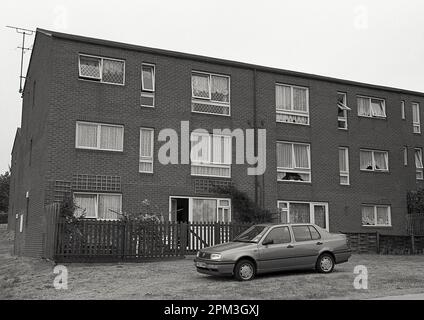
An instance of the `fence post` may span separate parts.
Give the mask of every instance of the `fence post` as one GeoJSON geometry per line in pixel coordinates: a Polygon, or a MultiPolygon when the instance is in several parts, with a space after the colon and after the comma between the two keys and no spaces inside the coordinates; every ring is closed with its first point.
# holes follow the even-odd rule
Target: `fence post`
{"type": "Polygon", "coordinates": [[[215,241],[214,245],[216,245],[221,244],[221,240],[220,238],[221,232],[220,234],[221,224],[220,222],[215,222],[214,225],[214,243],[215,241]]]}
{"type": "Polygon", "coordinates": [[[180,224],[181,230],[181,247],[180,249],[181,255],[185,255],[187,250],[187,238],[188,224],[186,223],[182,223],[180,224]]]}
{"type": "Polygon", "coordinates": [[[415,237],[413,232],[412,231],[411,238],[411,244],[412,254],[415,254],[415,237]]]}
{"type": "Polygon", "coordinates": [[[379,232],[376,232],[376,246],[377,254],[381,253],[380,252],[380,236],[379,232]]]}

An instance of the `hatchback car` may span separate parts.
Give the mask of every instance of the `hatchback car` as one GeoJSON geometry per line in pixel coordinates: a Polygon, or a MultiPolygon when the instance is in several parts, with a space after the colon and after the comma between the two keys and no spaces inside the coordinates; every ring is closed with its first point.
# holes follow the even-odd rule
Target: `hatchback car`
{"type": "Polygon", "coordinates": [[[332,272],[336,264],[347,262],[352,254],[347,241],[346,235],[330,233],[314,224],[259,224],[251,227],[230,242],[206,248],[199,251],[194,261],[198,272],[211,275],[230,275],[241,281],[252,280],[256,274],[286,270],[307,269],[315,269],[323,274],[332,272]]]}

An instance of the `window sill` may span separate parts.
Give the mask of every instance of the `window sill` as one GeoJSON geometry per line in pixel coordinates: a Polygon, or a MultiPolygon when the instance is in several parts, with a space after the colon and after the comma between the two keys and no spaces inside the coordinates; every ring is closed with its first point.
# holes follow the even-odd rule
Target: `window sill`
{"type": "Polygon", "coordinates": [[[360,169],[360,172],[369,173],[385,174],[390,174],[390,171],[389,170],[385,171],[375,170],[368,170],[360,169]]]}
{"type": "Polygon", "coordinates": [[[394,226],[390,225],[362,225],[362,227],[367,228],[391,228],[394,226]]]}
{"type": "Polygon", "coordinates": [[[125,82],[122,84],[106,82],[102,82],[101,80],[97,80],[93,79],[79,77],[78,80],[91,83],[95,83],[105,85],[110,85],[123,87],[125,86],[125,82]]]}
{"type": "Polygon", "coordinates": [[[313,183],[310,181],[308,182],[304,181],[288,180],[278,180],[277,178],[277,182],[280,183],[291,183],[303,185],[310,185],[313,183]]]}
{"type": "Polygon", "coordinates": [[[377,116],[372,116],[358,115],[359,118],[375,119],[378,120],[387,120],[387,116],[383,117],[377,116]]]}
{"type": "Polygon", "coordinates": [[[229,180],[233,178],[230,175],[229,177],[227,176],[210,175],[201,175],[191,174],[191,177],[198,178],[196,177],[210,178],[214,178],[227,179],[229,180]]]}
{"type": "Polygon", "coordinates": [[[102,153],[111,153],[122,154],[125,152],[122,150],[113,150],[101,149],[83,148],[79,147],[75,147],[76,150],[83,151],[90,151],[102,153]]]}
{"type": "Polygon", "coordinates": [[[276,120],[276,123],[280,123],[294,125],[298,125],[310,127],[310,123],[306,124],[300,123],[291,122],[281,121],[276,120]]]}

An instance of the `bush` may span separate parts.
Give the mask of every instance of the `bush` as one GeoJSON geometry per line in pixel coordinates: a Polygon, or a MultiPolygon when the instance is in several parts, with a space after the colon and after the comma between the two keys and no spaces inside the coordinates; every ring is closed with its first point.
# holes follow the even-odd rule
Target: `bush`
{"type": "Polygon", "coordinates": [[[233,186],[228,187],[220,187],[216,188],[216,192],[222,194],[226,194],[230,196],[232,200],[233,210],[233,220],[238,222],[255,223],[265,223],[272,222],[273,215],[270,211],[260,207],[253,201],[249,198],[247,194],[239,190],[233,186]]]}
{"type": "Polygon", "coordinates": [[[407,197],[408,214],[423,214],[424,216],[424,188],[423,190],[422,188],[417,190],[408,192],[407,197]]]}
{"type": "Polygon", "coordinates": [[[8,222],[8,214],[6,213],[2,213],[4,212],[0,213],[0,224],[7,224],[8,222]]]}

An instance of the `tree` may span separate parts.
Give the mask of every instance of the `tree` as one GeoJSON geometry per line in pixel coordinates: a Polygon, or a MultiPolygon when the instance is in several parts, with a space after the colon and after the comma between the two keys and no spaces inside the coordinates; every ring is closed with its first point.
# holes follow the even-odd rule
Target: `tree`
{"type": "Polygon", "coordinates": [[[10,180],[10,172],[6,171],[4,174],[0,175],[0,212],[8,212],[9,200],[10,180]]]}

